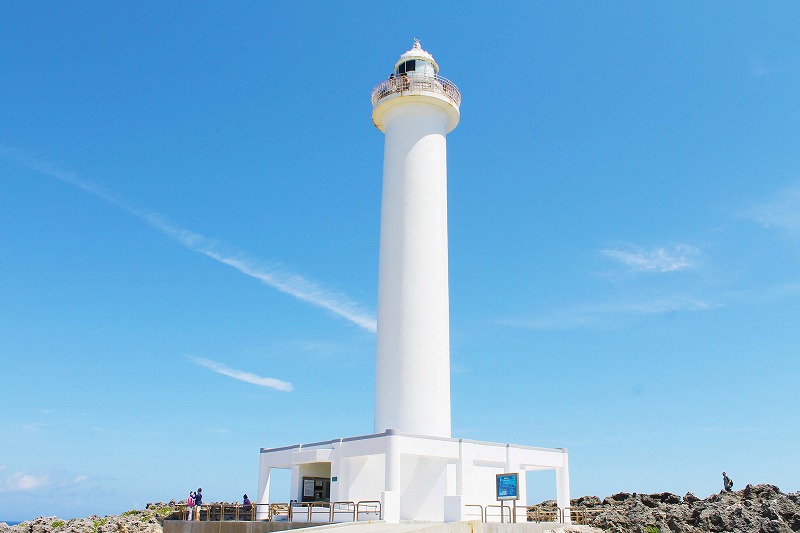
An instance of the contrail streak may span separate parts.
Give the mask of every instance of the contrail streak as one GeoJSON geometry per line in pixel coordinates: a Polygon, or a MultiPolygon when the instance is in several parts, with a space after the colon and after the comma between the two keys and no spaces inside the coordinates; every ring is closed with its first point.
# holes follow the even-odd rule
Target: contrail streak
{"type": "Polygon", "coordinates": [[[188,249],[206,256],[231,267],[246,275],[254,278],[268,286],[310,304],[327,310],[370,332],[376,333],[376,318],[345,295],[323,288],[317,283],[296,274],[281,271],[272,266],[266,266],[239,253],[224,252],[214,239],[173,224],[164,216],[158,213],[130,206],[113,193],[70,172],[66,172],[48,162],[21,155],[15,150],[0,146],[0,154],[21,165],[74,186],[124,210],[140,219],[188,249]]]}
{"type": "Polygon", "coordinates": [[[189,357],[196,364],[211,370],[217,373],[251,384],[267,387],[286,392],[290,392],[294,389],[291,383],[268,377],[263,377],[244,371],[233,369],[221,363],[207,359],[198,357],[189,357]]]}

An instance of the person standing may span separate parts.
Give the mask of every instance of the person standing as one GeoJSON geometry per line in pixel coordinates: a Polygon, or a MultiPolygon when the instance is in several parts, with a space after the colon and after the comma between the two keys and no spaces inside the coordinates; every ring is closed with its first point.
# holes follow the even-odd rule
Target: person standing
{"type": "Polygon", "coordinates": [[[188,520],[191,521],[193,518],[193,512],[195,504],[194,498],[195,494],[193,491],[190,491],[189,495],[187,499],[188,520]]]}
{"type": "Polygon", "coordinates": [[[194,497],[195,509],[195,520],[199,522],[200,518],[202,501],[202,488],[198,488],[196,492],[194,497]]]}
{"type": "Polygon", "coordinates": [[[244,494],[243,497],[242,511],[243,511],[241,519],[244,520],[254,520],[255,518],[253,511],[252,513],[253,508],[252,504],[247,494],[244,494]]]}
{"type": "Polygon", "coordinates": [[[733,481],[727,476],[726,472],[722,472],[724,488],[725,492],[730,492],[732,491],[733,481]]]}

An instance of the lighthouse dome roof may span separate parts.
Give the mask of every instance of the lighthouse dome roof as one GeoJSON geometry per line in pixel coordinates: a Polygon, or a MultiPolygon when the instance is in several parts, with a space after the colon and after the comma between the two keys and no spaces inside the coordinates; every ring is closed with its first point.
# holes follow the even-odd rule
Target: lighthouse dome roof
{"type": "Polygon", "coordinates": [[[399,59],[395,65],[395,69],[403,62],[413,59],[419,59],[430,63],[433,65],[435,73],[438,73],[439,67],[431,54],[421,48],[420,40],[415,39],[412,48],[401,55],[399,59]]]}

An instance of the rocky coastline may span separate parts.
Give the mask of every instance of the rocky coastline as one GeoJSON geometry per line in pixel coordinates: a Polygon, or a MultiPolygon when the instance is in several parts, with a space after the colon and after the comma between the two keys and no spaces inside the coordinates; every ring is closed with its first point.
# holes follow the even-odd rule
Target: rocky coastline
{"type": "MultiPolygon", "coordinates": [[[[715,532],[738,533],[790,533],[800,531],[800,493],[783,494],[776,486],[765,484],[746,486],[743,490],[714,494],[702,500],[690,492],[683,496],[665,492],[653,494],[617,493],[602,500],[592,495],[571,500],[571,506],[574,511],[589,510],[585,523],[606,532],[621,533],[696,533],[715,532]]],[[[546,507],[555,505],[554,500],[541,504],[546,507]]]]}
{"type": "MultiPolygon", "coordinates": [[[[621,533],[694,533],[717,532],[742,533],[791,533],[800,531],[800,493],[785,494],[772,484],[747,485],[743,490],[717,494],[701,499],[691,493],[681,496],[667,492],[652,494],[617,493],[602,500],[594,496],[585,496],[571,500],[573,512],[587,511],[581,515],[585,520],[583,526],[564,528],[556,531],[571,531],[621,533]]],[[[62,520],[56,517],[41,517],[12,526],[0,522],[0,533],[163,533],[163,520],[180,518],[180,512],[175,503],[149,503],[144,510],[133,510],[114,516],[90,516],[85,518],[62,520]]],[[[537,506],[544,509],[553,507],[556,502],[548,501],[537,506]]]]}
{"type": "Polygon", "coordinates": [[[144,510],[132,510],[116,515],[101,517],[93,515],[83,518],[77,518],[65,520],[54,516],[50,517],[39,517],[33,520],[22,522],[13,526],[0,522],[0,533],[163,533],[163,521],[179,514],[178,508],[173,503],[148,503],[144,510]]]}

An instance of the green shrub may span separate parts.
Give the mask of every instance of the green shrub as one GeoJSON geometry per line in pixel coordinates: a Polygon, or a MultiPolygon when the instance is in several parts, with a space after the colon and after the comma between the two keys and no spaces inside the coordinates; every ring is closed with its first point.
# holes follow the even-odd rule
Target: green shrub
{"type": "Polygon", "coordinates": [[[107,524],[108,520],[107,518],[102,518],[100,519],[95,519],[93,522],[92,532],[95,533],[99,533],[100,528],[105,525],[107,524]]]}
{"type": "Polygon", "coordinates": [[[645,532],[648,533],[660,533],[660,529],[658,527],[654,526],[648,526],[645,528],[645,532]]]}
{"type": "Polygon", "coordinates": [[[54,520],[52,524],[53,527],[58,528],[62,527],[65,523],[63,520],[54,520]]]}

